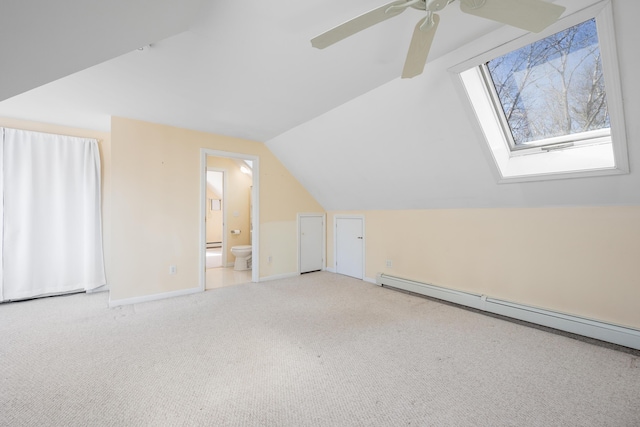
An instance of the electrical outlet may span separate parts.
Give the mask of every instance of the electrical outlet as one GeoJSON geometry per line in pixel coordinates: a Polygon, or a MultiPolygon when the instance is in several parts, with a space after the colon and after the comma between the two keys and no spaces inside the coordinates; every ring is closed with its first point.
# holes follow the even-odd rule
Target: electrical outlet
{"type": "Polygon", "coordinates": [[[393,261],[388,259],[387,261],[386,259],[386,267],[391,268],[393,267],[393,261]]]}
{"type": "Polygon", "coordinates": [[[170,265],[169,270],[169,274],[173,275],[177,274],[177,267],[174,265],[170,265]]]}

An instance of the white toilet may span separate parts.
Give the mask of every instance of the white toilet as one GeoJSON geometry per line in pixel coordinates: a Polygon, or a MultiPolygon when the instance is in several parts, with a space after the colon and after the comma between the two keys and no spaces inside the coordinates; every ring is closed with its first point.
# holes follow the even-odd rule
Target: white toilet
{"type": "Polygon", "coordinates": [[[251,270],[252,256],[251,258],[252,250],[252,245],[239,245],[231,247],[231,252],[235,257],[234,270],[242,271],[243,270],[251,270]]]}

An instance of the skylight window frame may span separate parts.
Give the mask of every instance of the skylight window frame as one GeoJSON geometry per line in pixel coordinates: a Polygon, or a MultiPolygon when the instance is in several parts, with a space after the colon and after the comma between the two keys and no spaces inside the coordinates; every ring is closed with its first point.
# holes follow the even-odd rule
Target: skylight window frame
{"type": "MultiPolygon", "coordinates": [[[[483,39],[468,48],[469,52],[482,50],[467,60],[450,68],[451,75],[473,124],[486,141],[483,148],[495,165],[494,172],[498,183],[533,181],[629,173],[621,86],[619,76],[611,0],[598,0],[586,6],[577,1],[573,2],[575,6],[567,15],[541,33],[526,33],[505,27],[495,33],[505,33],[511,41],[490,47],[483,39]],[[489,61],[554,34],[595,18],[607,97],[610,125],[609,136],[598,131],[563,136],[545,140],[548,144],[530,144],[512,149],[515,145],[501,104],[497,97],[493,81],[485,81],[492,76],[480,73],[480,69],[489,61]],[[562,168],[546,167],[543,163],[550,158],[555,163],[559,157],[579,156],[578,152],[599,151],[606,143],[611,145],[611,164],[592,168],[584,166],[562,168]],[[465,83],[463,75],[475,75],[485,89],[470,92],[465,83]],[[478,104],[490,105],[493,113],[478,113],[478,104]],[[516,171],[515,164],[527,164],[522,173],[516,171]],[[487,99],[479,103],[473,100],[479,97],[481,91],[487,99]],[[491,130],[487,131],[485,122],[493,122],[491,130]],[[506,156],[513,165],[504,166],[506,156]],[[535,161],[542,165],[536,173],[535,161]],[[498,143],[504,148],[495,148],[498,143]],[[501,136],[497,136],[498,128],[501,136]]],[[[566,2],[571,5],[572,0],[566,2]]]]}

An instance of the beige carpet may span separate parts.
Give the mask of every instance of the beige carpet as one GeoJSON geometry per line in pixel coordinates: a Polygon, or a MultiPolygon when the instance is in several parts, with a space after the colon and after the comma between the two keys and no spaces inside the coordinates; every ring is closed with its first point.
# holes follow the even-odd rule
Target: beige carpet
{"type": "Polygon", "coordinates": [[[223,288],[181,298],[107,309],[107,294],[75,295],[0,305],[1,359],[0,394],[0,426],[498,426],[640,426],[640,362],[638,355],[617,351],[453,307],[329,273],[314,273],[290,279],[223,288]]]}

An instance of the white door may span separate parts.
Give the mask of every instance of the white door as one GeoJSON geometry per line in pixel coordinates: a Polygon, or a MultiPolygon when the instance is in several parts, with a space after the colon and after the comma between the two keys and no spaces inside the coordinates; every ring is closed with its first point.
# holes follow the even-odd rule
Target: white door
{"type": "Polygon", "coordinates": [[[335,255],[336,265],[336,272],[340,274],[346,275],[360,279],[363,279],[364,274],[363,270],[364,250],[364,219],[360,217],[337,217],[335,221],[336,228],[335,233],[336,251],[335,255]]]}
{"type": "Polygon", "coordinates": [[[299,216],[299,233],[300,273],[304,273],[322,270],[324,261],[324,215],[305,216],[299,216]]]}

